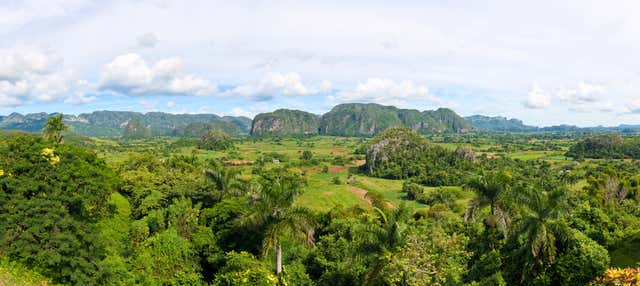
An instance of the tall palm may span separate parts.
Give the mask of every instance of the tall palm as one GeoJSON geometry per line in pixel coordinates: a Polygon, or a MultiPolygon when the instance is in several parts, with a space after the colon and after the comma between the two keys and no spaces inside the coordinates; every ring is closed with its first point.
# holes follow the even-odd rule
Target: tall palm
{"type": "Polygon", "coordinates": [[[205,175],[208,181],[212,183],[215,188],[217,193],[216,196],[218,200],[219,200],[225,197],[234,197],[241,196],[245,189],[245,185],[240,178],[240,173],[235,169],[231,168],[227,168],[219,164],[213,164],[209,169],[205,170],[205,175]]]}
{"type": "Polygon", "coordinates": [[[516,228],[513,229],[514,234],[521,235],[524,241],[523,250],[527,257],[524,271],[521,273],[537,273],[555,261],[558,246],[567,243],[570,235],[568,226],[562,218],[568,213],[567,192],[563,189],[555,189],[549,192],[532,188],[521,192],[518,200],[522,205],[523,212],[516,228]]]}
{"type": "Polygon", "coordinates": [[[62,114],[58,114],[49,118],[46,123],[42,131],[43,136],[47,139],[51,139],[57,144],[62,143],[63,139],[62,131],[69,131],[69,127],[63,123],[63,118],[62,114]]]}
{"type": "Polygon", "coordinates": [[[245,215],[243,219],[250,222],[255,225],[261,226],[266,230],[265,237],[263,241],[263,254],[267,256],[271,249],[275,249],[276,257],[276,267],[275,272],[278,277],[282,272],[282,239],[286,237],[304,242],[308,246],[314,246],[314,216],[308,209],[300,207],[293,206],[294,199],[302,192],[303,183],[301,179],[297,177],[281,174],[277,174],[268,178],[264,178],[261,184],[262,188],[250,194],[250,212],[245,215]]]}
{"type": "Polygon", "coordinates": [[[505,172],[492,172],[483,174],[471,180],[466,186],[474,191],[478,195],[468,205],[465,214],[465,220],[469,221],[475,219],[480,211],[489,206],[490,212],[490,216],[485,219],[485,225],[495,228],[501,227],[503,231],[506,231],[509,221],[508,212],[509,208],[508,206],[511,187],[510,183],[512,178],[505,172]]]}
{"type": "Polygon", "coordinates": [[[363,229],[360,233],[360,239],[364,240],[367,251],[374,251],[376,259],[370,269],[363,278],[363,285],[379,285],[382,283],[380,274],[382,269],[387,265],[392,257],[405,243],[405,236],[407,228],[407,222],[410,217],[410,209],[404,204],[396,208],[384,207],[386,208],[373,207],[377,217],[373,224],[365,225],[367,229],[363,229]]]}

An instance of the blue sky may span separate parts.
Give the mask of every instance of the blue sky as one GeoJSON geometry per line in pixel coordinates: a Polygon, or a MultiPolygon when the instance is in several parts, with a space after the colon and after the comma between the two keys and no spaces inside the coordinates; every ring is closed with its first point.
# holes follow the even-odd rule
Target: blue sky
{"type": "Polygon", "coordinates": [[[373,102],[423,110],[448,106],[463,115],[480,114],[520,118],[532,125],[575,124],[580,126],[630,124],[640,124],[640,20],[635,13],[640,7],[637,1],[249,1],[203,1],[141,0],[119,1],[63,0],[3,0],[0,4],[0,113],[61,112],[75,114],[97,110],[161,111],[175,113],[209,113],[250,116],[279,108],[295,108],[317,113],[327,112],[334,104],[349,102],[373,102]]]}

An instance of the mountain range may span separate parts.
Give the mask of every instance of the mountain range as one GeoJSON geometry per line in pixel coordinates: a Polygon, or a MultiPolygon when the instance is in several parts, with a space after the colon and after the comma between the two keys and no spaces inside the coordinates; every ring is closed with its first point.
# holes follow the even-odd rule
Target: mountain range
{"type": "MultiPolygon", "coordinates": [[[[450,109],[445,108],[423,111],[386,106],[378,104],[349,103],[334,106],[329,112],[319,115],[299,110],[281,109],[256,115],[253,120],[242,116],[220,116],[212,114],[174,114],[159,112],[142,113],[127,111],[97,111],[75,115],[63,115],[64,122],[72,127],[72,132],[82,136],[118,138],[116,137],[135,138],[142,136],[161,136],[199,137],[211,129],[221,130],[232,135],[274,136],[323,135],[346,136],[373,136],[390,127],[406,126],[421,134],[436,133],[463,133],[475,131],[488,132],[573,132],[596,133],[640,133],[640,125],[621,125],[614,127],[580,127],[569,125],[561,125],[546,127],[538,127],[524,124],[521,120],[497,116],[493,117],[478,115],[462,117],[450,109]]],[[[0,116],[0,129],[39,132],[48,118],[59,113],[42,113],[25,114],[13,113],[6,116],[0,116]]]]}
{"type": "Polygon", "coordinates": [[[640,133],[640,125],[635,125],[621,124],[617,126],[603,127],[605,126],[587,127],[580,127],[573,125],[566,125],[566,124],[543,127],[538,127],[524,124],[521,120],[515,119],[509,119],[505,117],[498,116],[492,117],[480,115],[473,115],[464,118],[479,131],[502,132],[572,132],[595,133],[640,133]]]}

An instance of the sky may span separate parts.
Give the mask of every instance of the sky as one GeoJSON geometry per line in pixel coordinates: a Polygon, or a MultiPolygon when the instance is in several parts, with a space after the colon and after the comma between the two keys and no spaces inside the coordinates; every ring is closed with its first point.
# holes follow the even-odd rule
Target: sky
{"type": "Polygon", "coordinates": [[[282,108],[298,109],[320,114],[327,112],[337,103],[370,102],[422,110],[447,107],[464,116],[478,114],[522,119],[526,124],[541,126],[568,124],[582,126],[640,124],[640,30],[640,1],[481,1],[332,1],[309,1],[73,0],[0,0],[0,114],[41,112],[77,114],[99,110],[160,111],[174,113],[208,113],[249,116],[282,108]]]}

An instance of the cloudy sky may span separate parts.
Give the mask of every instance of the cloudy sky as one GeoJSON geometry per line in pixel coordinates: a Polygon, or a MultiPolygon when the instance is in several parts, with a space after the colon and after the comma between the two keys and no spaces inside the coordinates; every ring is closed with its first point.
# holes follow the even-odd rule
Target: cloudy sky
{"type": "Polygon", "coordinates": [[[640,124],[640,22],[638,1],[315,1],[290,1],[84,0],[1,0],[0,8],[0,115],[15,112],[62,112],[74,114],[99,110],[161,111],[175,113],[209,113],[250,116],[278,108],[293,108],[318,113],[326,112],[335,104],[347,102],[373,102],[423,110],[449,106],[461,115],[484,114],[519,118],[530,124],[542,126],[557,124],[595,125],[640,124]]]}

